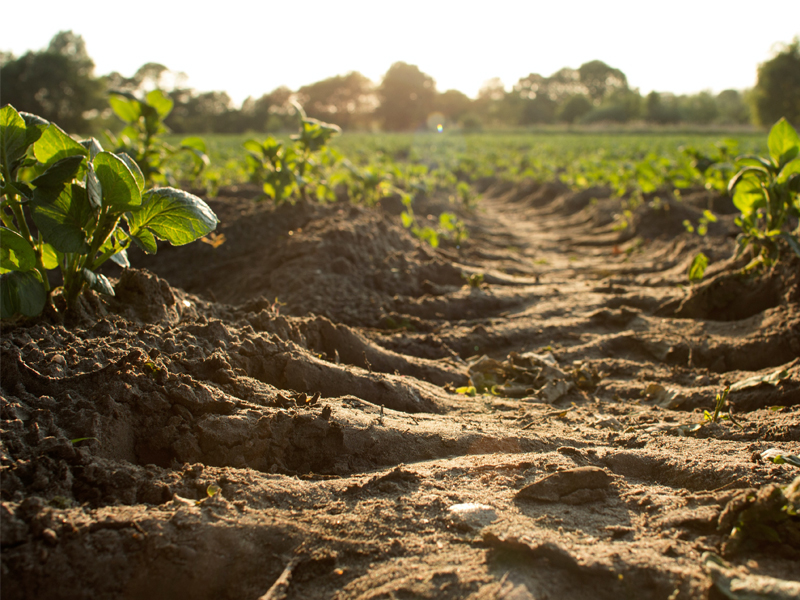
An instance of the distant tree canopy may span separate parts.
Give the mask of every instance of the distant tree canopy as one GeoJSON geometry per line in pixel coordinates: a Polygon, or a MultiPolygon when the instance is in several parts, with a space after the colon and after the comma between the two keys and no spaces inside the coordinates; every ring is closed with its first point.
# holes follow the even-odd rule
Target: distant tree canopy
{"type": "Polygon", "coordinates": [[[10,104],[21,110],[34,113],[48,120],[54,121],[67,130],[84,131],[88,128],[88,119],[107,105],[104,95],[104,84],[94,76],[94,63],[88,55],[83,38],[70,31],[63,31],[54,36],[46,49],[36,52],[28,52],[18,59],[8,58],[0,70],[0,80],[3,104],[10,104]]]}
{"type": "Polygon", "coordinates": [[[800,125],[800,38],[795,38],[792,43],[785,46],[783,50],[773,58],[761,64],[758,69],[758,77],[754,92],[755,111],[757,120],[762,125],[769,126],[784,117],[796,127],[800,125]]]}
{"type": "Polygon", "coordinates": [[[351,72],[346,75],[339,75],[300,88],[297,93],[297,100],[304,108],[308,116],[339,125],[341,128],[347,129],[363,124],[375,107],[372,82],[368,78],[357,72],[351,72]]]}
{"type": "Polygon", "coordinates": [[[428,115],[433,111],[436,92],[433,78],[421,72],[418,67],[402,62],[398,62],[393,64],[387,72],[377,92],[379,103],[375,113],[385,130],[393,131],[412,130],[424,126],[428,115]]]}
{"type": "Polygon", "coordinates": [[[186,86],[187,76],[159,63],[145,63],[130,78],[115,72],[98,78],[81,36],[68,31],[58,33],[45,49],[18,57],[0,51],[0,101],[54,121],[71,132],[94,133],[119,125],[107,105],[108,90],[120,90],[141,95],[160,88],[175,102],[166,124],[177,133],[214,133],[273,132],[297,128],[294,102],[301,104],[309,116],[337,124],[345,130],[381,128],[388,131],[408,131],[427,127],[431,114],[443,115],[434,121],[471,130],[557,124],[625,123],[636,120],[661,125],[738,125],[755,121],[769,126],[784,115],[796,126],[800,123],[800,41],[796,39],[759,67],[757,87],[749,91],[726,90],[716,95],[709,92],[678,96],[667,92],[651,92],[645,97],[629,85],[626,75],[619,69],[594,59],[577,68],[565,67],[547,76],[531,72],[507,90],[500,79],[489,79],[473,100],[458,90],[437,91],[434,79],[416,66],[402,62],[393,63],[377,85],[358,72],[337,75],[293,90],[282,86],[235,107],[227,93],[219,91],[199,92],[186,86]]]}

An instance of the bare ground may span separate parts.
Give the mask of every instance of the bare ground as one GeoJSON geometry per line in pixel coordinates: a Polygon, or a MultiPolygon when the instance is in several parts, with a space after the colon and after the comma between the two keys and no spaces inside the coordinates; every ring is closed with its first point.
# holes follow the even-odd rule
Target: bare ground
{"type": "MultiPolygon", "coordinates": [[[[700,190],[638,208],[627,230],[613,229],[618,202],[603,188],[573,193],[556,184],[493,185],[475,213],[460,211],[472,234],[463,247],[426,248],[398,224],[396,202],[369,209],[342,204],[273,207],[252,203],[253,189],[231,189],[213,202],[226,243],[161,249],[155,257],[133,256],[134,268],[117,274],[116,299],[83,298],[79,315],[3,324],[1,341],[2,597],[11,598],[486,598],[720,598],[727,577],[761,575],[779,579],[784,599],[800,593],[800,529],[795,518],[780,543],[734,542],[728,534],[755,491],[790,483],[800,470],[760,459],[767,448],[800,455],[800,268],[796,260],[758,277],[740,275],[732,263],[733,217],[723,213],[704,239],[684,232],[683,219],[696,220],[706,207],[728,214],[726,201],[700,190]],[[702,417],[726,385],[784,370],[782,379],[731,392],[727,420],[708,424],[702,417]],[[704,283],[688,287],[684,273],[698,248],[713,259],[704,283]],[[726,556],[732,570],[703,568],[704,551],[726,556]],[[457,394],[471,384],[495,393],[457,394]]],[[[447,202],[431,199],[418,214],[454,209],[447,202]]]]}

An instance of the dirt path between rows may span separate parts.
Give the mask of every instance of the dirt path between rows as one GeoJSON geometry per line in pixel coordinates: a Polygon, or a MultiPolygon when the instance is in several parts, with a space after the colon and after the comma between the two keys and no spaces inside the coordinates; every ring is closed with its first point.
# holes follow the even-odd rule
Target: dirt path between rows
{"type": "MultiPolygon", "coordinates": [[[[798,467],[764,460],[764,450],[800,455],[800,264],[795,259],[760,277],[740,276],[730,261],[735,230],[730,203],[701,190],[651,201],[635,210],[626,229],[616,227],[620,203],[602,188],[573,193],[558,184],[494,185],[488,186],[476,211],[458,210],[472,234],[463,247],[422,245],[400,226],[396,201],[371,209],[346,204],[274,206],[254,203],[255,189],[229,189],[210,203],[220,218],[224,243],[160,248],[156,256],[132,255],[133,268],[116,274],[116,298],[84,297],[77,317],[3,323],[1,342],[2,598],[362,598],[580,599],[593,598],[716,598],[740,584],[777,598],[800,597],[800,527],[797,517],[767,522],[769,496],[800,474],[798,467]],[[772,528],[779,541],[730,538],[732,526],[748,517],[772,528]],[[688,286],[686,270],[699,248],[712,259],[704,284],[688,286]],[[687,234],[683,225],[710,207],[721,215],[705,237],[687,234]],[[723,411],[734,418],[704,423],[703,410],[714,411],[715,395],[739,381],[723,411]],[[725,557],[728,566],[715,566],[704,553],[725,557]]],[[[454,206],[434,197],[414,209],[433,218],[454,206]]]]}

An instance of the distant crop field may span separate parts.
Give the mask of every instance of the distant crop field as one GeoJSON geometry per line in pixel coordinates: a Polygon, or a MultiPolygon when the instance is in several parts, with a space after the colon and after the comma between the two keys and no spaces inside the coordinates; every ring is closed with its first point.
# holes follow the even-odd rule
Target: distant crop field
{"type": "MultiPolygon", "coordinates": [[[[761,154],[767,150],[763,133],[720,134],[716,133],[600,133],[522,132],[487,133],[346,133],[332,138],[329,149],[333,171],[345,161],[357,167],[385,170],[398,166],[416,165],[424,169],[424,177],[444,186],[449,180],[472,183],[486,177],[493,177],[514,182],[526,179],[538,181],[561,181],[575,190],[603,184],[621,195],[639,192],[648,193],[663,187],[678,188],[701,185],[722,189],[730,176],[733,160],[739,154],[761,154]]],[[[196,184],[210,188],[247,182],[250,178],[245,160],[244,142],[249,139],[264,140],[266,134],[206,135],[210,165],[196,184]]],[[[275,138],[289,140],[289,134],[275,138]]]]}

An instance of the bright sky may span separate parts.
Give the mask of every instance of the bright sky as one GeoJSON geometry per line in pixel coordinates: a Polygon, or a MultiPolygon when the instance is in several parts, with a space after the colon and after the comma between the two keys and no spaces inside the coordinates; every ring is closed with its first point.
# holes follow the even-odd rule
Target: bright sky
{"type": "Polygon", "coordinates": [[[4,8],[0,49],[19,55],[44,48],[57,31],[70,29],[84,37],[98,75],[116,71],[130,77],[143,63],[156,62],[189,75],[187,85],[201,91],[226,90],[237,104],[249,96],[257,97],[283,84],[291,89],[355,69],[377,83],[394,61],[412,63],[435,79],[439,91],[455,88],[474,98],[484,81],[498,76],[508,88],[532,71],[546,76],[565,66],[576,68],[596,58],[624,71],[630,84],[645,94],[654,89],[679,94],[753,87],[758,64],[772,57],[776,43],[787,43],[800,34],[800,0],[770,0],[760,4],[754,0],[673,0],[659,3],[623,0],[520,1],[496,0],[488,2],[440,1],[277,0],[242,0],[178,2],[171,0],[140,0],[132,2],[37,0],[34,16],[25,2],[9,2],[4,8]]]}

